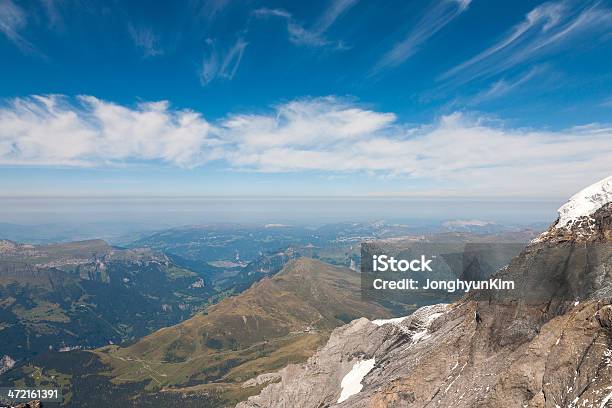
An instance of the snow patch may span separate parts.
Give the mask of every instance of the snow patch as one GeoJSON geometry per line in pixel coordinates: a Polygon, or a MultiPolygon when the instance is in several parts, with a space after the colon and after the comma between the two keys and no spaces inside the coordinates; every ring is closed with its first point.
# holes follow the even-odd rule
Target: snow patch
{"type": "Polygon", "coordinates": [[[381,319],[373,320],[372,323],[378,326],[381,326],[385,324],[392,324],[396,325],[400,323],[404,320],[410,316],[405,316],[403,317],[388,319],[381,319]]]}
{"type": "Polygon", "coordinates": [[[429,338],[430,336],[431,335],[427,334],[427,329],[424,329],[420,331],[414,333],[411,340],[413,345],[421,340],[429,338]]]}
{"type": "Polygon", "coordinates": [[[411,340],[407,345],[407,347],[411,347],[416,344],[431,337],[429,330],[433,322],[447,311],[449,306],[448,304],[439,304],[435,305],[424,306],[416,310],[412,315],[389,319],[379,319],[371,321],[374,324],[378,326],[389,324],[393,325],[404,333],[410,336],[411,340]],[[408,324],[404,323],[404,321],[410,317],[414,319],[408,324]]]}
{"type": "Polygon", "coordinates": [[[416,311],[412,315],[395,318],[387,319],[379,319],[371,321],[374,324],[378,326],[382,326],[386,324],[392,324],[399,327],[403,327],[401,324],[404,320],[411,316],[415,316],[422,320],[424,328],[428,328],[434,320],[444,314],[444,312],[435,312],[436,309],[440,309],[440,307],[446,308],[449,305],[445,304],[434,305],[426,306],[422,307],[416,311]]]}
{"type": "Polygon", "coordinates": [[[558,209],[559,216],[559,220],[555,226],[557,228],[563,228],[569,226],[578,219],[585,216],[590,216],[607,203],[612,202],[612,175],[580,191],[570,198],[568,202],[558,209]]]}
{"type": "Polygon", "coordinates": [[[444,314],[443,312],[439,312],[437,313],[433,313],[428,316],[425,323],[428,328],[436,319],[444,314]]]}
{"type": "Polygon", "coordinates": [[[371,371],[375,364],[375,358],[365,360],[355,363],[351,371],[345,375],[341,382],[341,394],[337,402],[340,403],[352,396],[360,392],[363,387],[361,382],[366,375],[371,371]]]}

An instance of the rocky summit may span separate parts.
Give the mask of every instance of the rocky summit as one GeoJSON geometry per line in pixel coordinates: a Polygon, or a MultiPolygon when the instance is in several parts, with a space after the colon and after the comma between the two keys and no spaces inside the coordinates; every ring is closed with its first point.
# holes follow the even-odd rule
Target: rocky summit
{"type": "Polygon", "coordinates": [[[519,283],[517,292],[510,296],[471,293],[453,304],[427,306],[404,318],[371,321],[363,317],[336,329],[326,344],[304,364],[287,366],[274,376],[278,382],[266,386],[260,394],[238,404],[237,408],[303,408],[342,407],[363,408],[412,407],[456,407],[603,408],[612,407],[612,199],[610,192],[611,177],[576,194],[559,210],[560,218],[497,275],[515,279],[519,283]]]}

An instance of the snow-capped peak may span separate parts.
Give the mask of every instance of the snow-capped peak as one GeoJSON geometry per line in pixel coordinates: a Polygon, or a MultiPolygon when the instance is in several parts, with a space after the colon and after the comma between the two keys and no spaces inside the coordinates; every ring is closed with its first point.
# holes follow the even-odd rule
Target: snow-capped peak
{"type": "Polygon", "coordinates": [[[562,228],[570,226],[576,220],[584,216],[590,216],[603,206],[608,203],[612,202],[612,175],[585,188],[570,198],[568,202],[558,209],[559,216],[559,220],[555,226],[557,228],[562,228]]]}

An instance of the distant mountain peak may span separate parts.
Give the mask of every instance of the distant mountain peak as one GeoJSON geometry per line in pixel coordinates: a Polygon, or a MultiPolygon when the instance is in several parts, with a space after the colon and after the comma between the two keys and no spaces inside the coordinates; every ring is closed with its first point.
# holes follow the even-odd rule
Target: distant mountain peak
{"type": "Polygon", "coordinates": [[[605,205],[612,202],[612,175],[585,188],[571,197],[567,203],[558,209],[559,219],[554,227],[558,228],[567,228],[584,217],[589,217],[605,205]]]}
{"type": "Polygon", "coordinates": [[[568,202],[558,209],[559,219],[531,243],[537,243],[545,241],[552,242],[570,241],[583,242],[612,242],[612,175],[585,188],[571,197],[568,202]]]}

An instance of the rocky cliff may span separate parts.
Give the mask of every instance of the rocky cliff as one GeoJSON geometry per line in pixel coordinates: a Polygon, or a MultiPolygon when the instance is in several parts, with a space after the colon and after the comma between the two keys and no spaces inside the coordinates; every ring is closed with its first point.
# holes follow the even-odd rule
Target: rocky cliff
{"type": "Polygon", "coordinates": [[[288,366],[279,372],[280,382],[268,386],[258,395],[238,404],[239,408],[288,407],[369,407],[580,407],[599,408],[612,407],[612,176],[574,195],[559,211],[560,218],[497,275],[517,281],[517,291],[510,296],[491,293],[471,293],[460,301],[447,305],[428,306],[405,318],[377,321],[361,318],[335,330],[327,344],[304,364],[288,366]]]}

